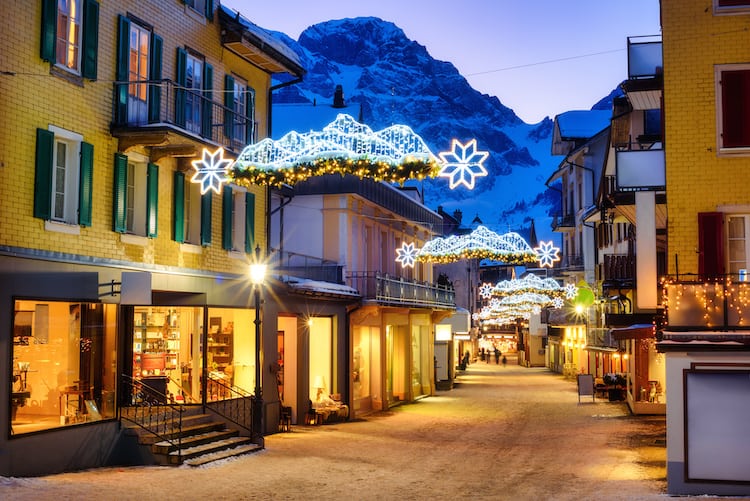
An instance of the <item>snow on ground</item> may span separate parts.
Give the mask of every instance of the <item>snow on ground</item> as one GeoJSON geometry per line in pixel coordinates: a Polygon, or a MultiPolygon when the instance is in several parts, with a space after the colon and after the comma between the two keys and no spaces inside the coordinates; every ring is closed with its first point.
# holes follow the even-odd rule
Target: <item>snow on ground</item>
{"type": "Polygon", "coordinates": [[[506,366],[478,362],[469,366],[453,390],[351,422],[319,426],[293,426],[292,432],[267,436],[265,451],[198,467],[132,467],[110,468],[33,478],[0,478],[0,500],[163,500],[180,499],[242,500],[247,499],[280,500],[486,499],[511,500],[667,500],[665,474],[665,417],[638,417],[630,415],[625,405],[586,398],[579,403],[574,382],[542,368],[524,368],[514,365],[515,358],[506,366]]]}

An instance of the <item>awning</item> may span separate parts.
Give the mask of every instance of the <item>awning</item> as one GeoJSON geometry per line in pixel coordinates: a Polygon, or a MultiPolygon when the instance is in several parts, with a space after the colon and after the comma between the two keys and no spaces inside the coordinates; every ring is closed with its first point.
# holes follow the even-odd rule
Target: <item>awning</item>
{"type": "Polygon", "coordinates": [[[635,324],[628,327],[611,329],[612,336],[614,340],[638,339],[642,339],[655,338],[654,326],[651,324],[635,324]]]}

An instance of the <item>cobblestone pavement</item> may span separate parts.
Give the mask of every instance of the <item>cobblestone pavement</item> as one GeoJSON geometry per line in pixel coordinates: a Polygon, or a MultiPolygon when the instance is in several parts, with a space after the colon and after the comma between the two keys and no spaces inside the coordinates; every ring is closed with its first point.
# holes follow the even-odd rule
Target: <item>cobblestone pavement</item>
{"type": "Polygon", "coordinates": [[[632,416],[624,403],[585,399],[578,401],[575,382],[542,368],[520,368],[510,356],[508,366],[478,362],[470,365],[452,390],[349,422],[319,426],[293,426],[291,432],[267,436],[265,451],[204,466],[109,468],[30,479],[0,478],[0,498],[24,500],[105,499],[111,500],[228,499],[355,499],[359,500],[406,499],[593,500],[665,500],[665,416],[632,416]]]}

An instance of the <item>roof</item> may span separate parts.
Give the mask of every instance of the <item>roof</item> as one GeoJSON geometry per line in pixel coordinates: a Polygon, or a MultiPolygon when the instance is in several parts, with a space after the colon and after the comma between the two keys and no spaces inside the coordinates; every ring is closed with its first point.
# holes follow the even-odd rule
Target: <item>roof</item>
{"type": "Polygon", "coordinates": [[[357,290],[346,285],[287,276],[283,279],[287,284],[291,292],[307,295],[320,296],[338,299],[347,299],[355,301],[360,299],[360,295],[357,290]]]}
{"type": "Polygon", "coordinates": [[[555,123],[562,139],[587,139],[592,137],[609,125],[612,117],[612,110],[574,110],[560,114],[555,117],[555,123]]]}
{"type": "Polygon", "coordinates": [[[238,12],[220,4],[218,12],[222,30],[222,42],[225,47],[262,69],[270,73],[288,73],[300,77],[306,73],[298,56],[294,51],[271,33],[249,21],[238,12]]]}

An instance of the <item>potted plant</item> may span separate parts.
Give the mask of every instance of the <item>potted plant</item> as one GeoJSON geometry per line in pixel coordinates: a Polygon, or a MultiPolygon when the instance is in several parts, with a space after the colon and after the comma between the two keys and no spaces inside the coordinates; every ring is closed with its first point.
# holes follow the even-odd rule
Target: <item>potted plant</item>
{"type": "Polygon", "coordinates": [[[620,401],[625,399],[625,392],[626,380],[624,376],[620,374],[606,374],[603,379],[607,387],[609,401],[620,401]]]}

